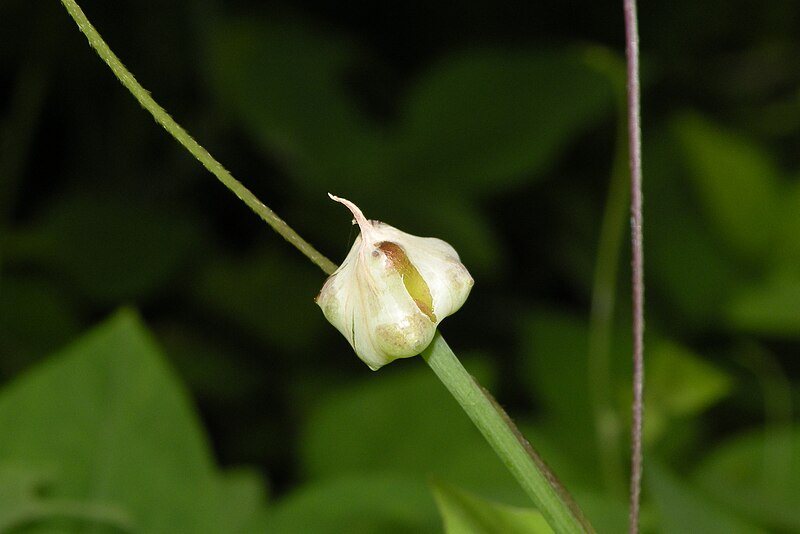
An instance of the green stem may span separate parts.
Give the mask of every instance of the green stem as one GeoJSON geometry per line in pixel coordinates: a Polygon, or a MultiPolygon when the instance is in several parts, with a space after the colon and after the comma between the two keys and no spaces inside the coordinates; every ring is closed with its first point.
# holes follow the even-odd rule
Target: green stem
{"type": "Polygon", "coordinates": [[[441,334],[437,333],[432,343],[422,354],[423,358],[461,406],[525,491],[555,531],[561,533],[578,533],[595,532],[567,492],[522,435],[513,422],[488,392],[479,385],[465,369],[445,341],[441,334]]]}
{"type": "Polygon", "coordinates": [[[256,198],[254,194],[235,178],[182,128],[150,95],[139,83],[111,50],[74,0],[62,0],[63,5],[86,37],[90,45],[110,68],[119,80],[164,129],[182,145],[211,173],[279,234],[324,271],[329,274],[336,270],[336,265],[318,251],[298,234],[269,208],[256,198]]]}
{"type": "MultiPolygon", "coordinates": [[[[465,370],[438,332],[432,343],[423,353],[423,357],[435,373],[459,403],[525,490],[554,529],[560,533],[583,533],[594,532],[575,504],[544,463],[533,450],[507,415],[488,393],[479,386],[465,370]]],[[[329,275],[337,267],[304,240],[270,209],[262,203],[227,171],[159,106],[112,52],[89,22],[74,0],[62,0],[63,4],[93,47],[123,84],[155,119],[160,124],[226,186],[276,231],[329,275]]]]}

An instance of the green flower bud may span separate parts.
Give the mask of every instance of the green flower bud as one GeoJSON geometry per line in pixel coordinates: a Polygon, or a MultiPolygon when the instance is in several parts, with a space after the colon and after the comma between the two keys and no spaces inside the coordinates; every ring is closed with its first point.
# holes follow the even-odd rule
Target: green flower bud
{"type": "Polygon", "coordinates": [[[347,206],[353,214],[360,229],[360,235],[342,264],[326,281],[316,299],[325,316],[345,337],[358,355],[373,371],[396,359],[411,357],[423,351],[431,342],[439,322],[459,309],[465,301],[474,283],[453,247],[439,239],[413,236],[380,221],[367,220],[357,206],[350,201],[328,194],[332,199],[347,206]]]}

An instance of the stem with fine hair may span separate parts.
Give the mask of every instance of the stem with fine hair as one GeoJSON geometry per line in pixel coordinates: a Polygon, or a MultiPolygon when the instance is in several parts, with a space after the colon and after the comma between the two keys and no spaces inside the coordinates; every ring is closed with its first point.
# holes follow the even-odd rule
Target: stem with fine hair
{"type": "Polygon", "coordinates": [[[74,0],[62,0],[63,5],[102,60],[107,64],[118,79],[161,126],[194,156],[203,166],[279,234],[324,271],[329,274],[336,270],[336,265],[307,242],[273,211],[259,200],[249,189],[236,179],[165,111],[138,82],[133,75],[122,63],[105,42],[74,0]]]}
{"type": "Polygon", "coordinates": [[[639,60],[639,42],[636,0],[623,0],[626,35],[626,51],[627,63],[629,155],[631,175],[631,218],[632,274],[633,386],[630,497],[629,530],[631,534],[638,532],[642,473],[642,443],[644,403],[643,398],[644,374],[644,286],[643,263],[642,208],[642,173],[639,60]]]}
{"type": "MultiPolygon", "coordinates": [[[[432,343],[423,353],[424,359],[476,425],[556,532],[572,534],[594,532],[565,490],[521,435],[514,424],[498,404],[470,377],[438,332],[432,343]]],[[[113,53],[74,0],[61,0],[63,4],[91,45],[123,84],[160,125],[193,155],[230,190],[276,231],[326,273],[331,274],[336,268],[334,263],[317,251],[236,179],[162,109],[113,53]]]]}
{"type": "Polygon", "coordinates": [[[481,387],[463,367],[442,336],[437,332],[431,344],[421,355],[458,402],[528,495],[536,504],[550,526],[557,532],[593,532],[592,528],[570,496],[517,428],[513,422],[488,391],[481,387]]]}

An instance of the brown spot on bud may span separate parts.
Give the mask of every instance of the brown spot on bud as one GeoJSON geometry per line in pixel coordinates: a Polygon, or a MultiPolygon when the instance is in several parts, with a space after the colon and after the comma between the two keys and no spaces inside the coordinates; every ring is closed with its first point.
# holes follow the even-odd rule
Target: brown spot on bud
{"type": "Polygon", "coordinates": [[[392,268],[399,273],[406,289],[421,312],[429,318],[435,324],[437,320],[434,312],[432,298],[428,285],[424,279],[408,257],[404,249],[396,243],[388,241],[382,241],[375,246],[384,253],[392,268]]]}

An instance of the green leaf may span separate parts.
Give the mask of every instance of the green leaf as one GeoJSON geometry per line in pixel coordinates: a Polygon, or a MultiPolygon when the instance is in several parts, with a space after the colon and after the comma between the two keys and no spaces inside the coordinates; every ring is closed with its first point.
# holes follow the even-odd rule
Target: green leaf
{"type": "Polygon", "coordinates": [[[363,70],[366,54],[346,39],[298,22],[230,19],[216,22],[209,43],[209,72],[220,99],[244,123],[267,150],[282,161],[300,186],[311,192],[331,190],[391,193],[416,202],[421,194],[478,195],[524,182],[551,164],[573,138],[611,109],[611,89],[604,76],[584,64],[578,55],[544,51],[505,52],[479,49],[440,59],[403,98],[397,127],[380,126],[362,114],[344,82],[356,63],[363,70]]]}
{"type": "MultiPolygon", "coordinates": [[[[582,489],[597,487],[601,488],[600,474],[595,461],[591,464],[584,464],[585,457],[594,457],[596,447],[595,442],[578,442],[567,437],[556,419],[537,417],[537,421],[516,420],[520,431],[532,445],[553,473],[557,475],[559,481],[576,497],[582,489]],[[581,449],[577,454],[575,448],[581,449]]],[[[595,517],[590,514],[590,510],[583,509],[583,501],[576,499],[587,517],[596,528],[595,517]]]]}
{"type": "Polygon", "coordinates": [[[794,269],[797,273],[797,267],[800,263],[800,226],[800,176],[798,176],[782,197],[781,216],[778,227],[778,240],[774,251],[773,258],[775,269],[794,269]]]}
{"type": "Polygon", "coordinates": [[[226,472],[220,479],[220,498],[219,509],[227,511],[226,515],[229,519],[225,527],[225,532],[245,534],[267,532],[268,511],[264,504],[267,500],[263,479],[260,474],[252,470],[240,468],[226,472]]]}
{"type": "Polygon", "coordinates": [[[654,462],[649,462],[645,468],[645,480],[659,513],[660,525],[658,531],[667,534],[684,534],[690,532],[696,532],[706,534],[754,534],[764,532],[708,501],[700,492],[679,480],[676,476],[654,462]]]}
{"type": "Polygon", "coordinates": [[[542,171],[551,164],[575,136],[612,108],[611,88],[603,76],[583,64],[578,56],[560,52],[538,51],[507,52],[490,50],[473,50],[443,58],[423,76],[407,97],[402,132],[404,143],[400,174],[413,183],[423,184],[433,181],[458,184],[459,190],[476,195],[504,189],[530,179],[532,174],[542,171]]]}
{"type": "Polygon", "coordinates": [[[170,282],[174,282],[181,267],[186,267],[203,242],[199,221],[185,213],[180,213],[149,201],[132,198],[73,196],[61,199],[41,216],[30,228],[17,234],[8,255],[10,261],[39,263],[64,275],[84,294],[94,300],[105,303],[116,303],[125,300],[147,297],[170,282]]]}
{"type": "Polygon", "coordinates": [[[647,411],[645,435],[650,442],[655,442],[667,431],[672,419],[692,417],[708,408],[729,394],[733,385],[731,378],[720,370],[696,356],[687,349],[669,341],[657,341],[649,345],[647,360],[646,384],[645,389],[647,411]]]}
{"type": "Polygon", "coordinates": [[[292,21],[269,21],[262,19],[215,18],[208,42],[208,73],[222,105],[229,108],[273,157],[278,157],[297,180],[297,185],[317,194],[321,191],[352,191],[386,174],[392,163],[378,129],[357,109],[344,84],[346,71],[363,55],[356,46],[328,32],[292,21]]]}
{"type": "Polygon", "coordinates": [[[781,198],[779,193],[780,177],[778,170],[765,151],[750,141],[711,123],[699,116],[686,114],[675,121],[674,127],[689,170],[689,175],[709,221],[726,242],[745,258],[759,261],[775,244],[775,229],[779,226],[776,214],[780,213],[781,198]]]}
{"type": "Polygon", "coordinates": [[[645,261],[648,266],[648,292],[652,300],[662,304],[653,312],[663,314],[662,321],[671,325],[673,329],[683,328],[692,332],[698,332],[722,319],[724,304],[736,288],[750,282],[739,261],[731,255],[731,251],[713,233],[695,208],[689,185],[679,179],[683,171],[675,162],[675,154],[679,149],[674,139],[666,132],[658,132],[650,137],[654,140],[644,148],[645,166],[648,171],[648,178],[644,183],[644,197],[659,201],[648,203],[647,230],[648,245],[645,249],[645,261]]]}
{"type": "Polygon", "coordinates": [[[70,522],[74,525],[85,525],[114,527],[114,532],[133,532],[133,525],[129,514],[124,510],[117,507],[95,502],[73,501],[49,498],[46,494],[47,487],[51,482],[46,475],[19,467],[0,465],[0,532],[16,532],[19,528],[29,527],[36,529],[49,525],[54,521],[70,522]]]}
{"type": "Polygon", "coordinates": [[[441,482],[434,482],[431,487],[438,507],[444,521],[445,534],[548,534],[553,532],[539,511],[533,509],[516,507],[491,502],[441,482]]]}
{"type": "Polygon", "coordinates": [[[7,464],[52,472],[54,477],[50,494],[53,498],[105,503],[127,509],[139,530],[147,533],[203,532],[216,533],[225,531],[228,511],[221,509],[217,481],[205,439],[185,393],[135,314],[125,311],[117,315],[66,349],[5,387],[0,394],[0,427],[4,430],[0,444],[0,457],[7,464]]]}
{"type": "Polygon", "coordinates": [[[403,475],[388,473],[363,475],[348,475],[322,480],[305,485],[275,504],[269,518],[267,531],[283,534],[339,534],[345,532],[349,534],[432,534],[440,530],[435,509],[426,484],[421,480],[403,475]]]}
{"type": "Polygon", "coordinates": [[[597,467],[595,428],[591,400],[587,356],[589,343],[587,323],[569,315],[546,310],[539,310],[525,315],[520,323],[522,363],[525,383],[532,388],[530,393],[542,401],[547,432],[560,443],[569,457],[588,469],[597,467]]]}
{"type": "MultiPolygon", "coordinates": [[[[341,389],[320,400],[308,418],[301,442],[303,466],[308,475],[318,477],[351,472],[367,472],[394,469],[423,476],[434,474],[466,486],[504,493],[513,490],[515,496],[521,496],[514,481],[472,424],[436,378],[418,358],[380,373],[376,376],[341,389]]],[[[478,375],[487,375],[485,368],[478,367],[478,375]]]]}
{"type": "Polygon", "coordinates": [[[735,328],[752,333],[771,336],[793,337],[800,335],[800,270],[795,269],[769,274],[762,282],[739,290],[731,297],[727,313],[729,324],[735,328]]]}
{"type": "MultiPolygon", "coordinates": [[[[577,502],[597,532],[602,534],[623,532],[627,531],[628,523],[629,505],[624,496],[613,497],[604,490],[590,491],[577,490],[572,493],[577,502]]],[[[642,525],[646,520],[646,511],[642,519],[642,525]]]]}
{"type": "Polygon", "coordinates": [[[697,485],[716,500],[775,530],[800,532],[800,431],[796,428],[778,428],[767,431],[752,431],[732,439],[713,450],[695,472],[693,478],[697,485]]]}

